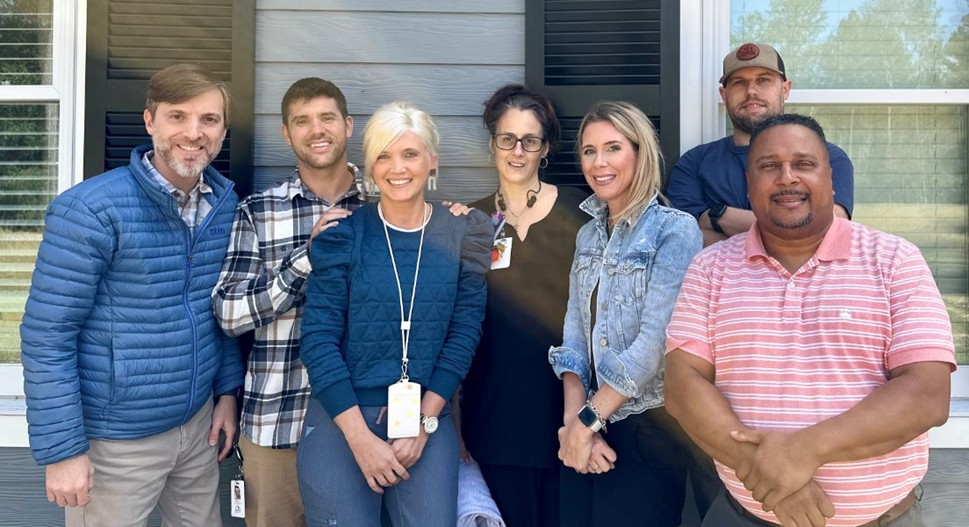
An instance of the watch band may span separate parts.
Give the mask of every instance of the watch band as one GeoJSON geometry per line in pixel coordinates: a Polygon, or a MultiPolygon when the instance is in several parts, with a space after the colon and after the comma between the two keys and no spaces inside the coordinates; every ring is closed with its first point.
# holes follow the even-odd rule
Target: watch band
{"type": "Polygon", "coordinates": [[[593,432],[597,432],[605,427],[606,422],[602,417],[597,408],[588,400],[585,405],[579,410],[577,417],[583,425],[590,429],[593,432]]]}
{"type": "Polygon", "coordinates": [[[722,228],[719,223],[719,220],[723,215],[726,211],[728,207],[723,204],[719,204],[712,207],[708,210],[708,216],[712,227],[717,233],[726,234],[722,228]]]}

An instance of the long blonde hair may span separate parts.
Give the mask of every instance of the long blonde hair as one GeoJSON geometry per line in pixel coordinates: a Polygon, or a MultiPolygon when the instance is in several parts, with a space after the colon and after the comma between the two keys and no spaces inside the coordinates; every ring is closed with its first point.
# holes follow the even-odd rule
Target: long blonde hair
{"type": "Polygon", "coordinates": [[[576,146],[581,160],[582,135],[589,124],[597,122],[607,122],[611,124],[631,142],[637,153],[637,158],[634,176],[629,191],[629,199],[622,211],[608,211],[615,223],[632,218],[636,214],[655,196],[662,198],[660,193],[662,156],[654,127],[646,115],[634,104],[622,101],[604,101],[596,104],[587,112],[582,121],[577,136],[576,146]]]}

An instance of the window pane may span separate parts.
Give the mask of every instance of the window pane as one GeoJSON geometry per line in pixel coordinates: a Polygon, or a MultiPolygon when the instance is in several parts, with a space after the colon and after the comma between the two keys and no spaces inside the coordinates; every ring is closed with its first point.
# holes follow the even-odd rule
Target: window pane
{"type": "Polygon", "coordinates": [[[849,155],[855,167],[855,203],[853,219],[877,229],[896,234],[916,244],[921,250],[931,269],[949,310],[959,364],[969,364],[969,316],[966,311],[969,286],[967,219],[969,212],[969,169],[967,165],[967,108],[962,106],[810,106],[788,105],[788,111],[812,115],[823,125],[829,141],[841,146],[849,155]]]}
{"type": "Polygon", "coordinates": [[[52,8],[53,0],[0,0],[0,85],[52,85],[52,8]]]}
{"type": "Polygon", "coordinates": [[[57,163],[58,105],[54,103],[40,104],[0,104],[0,362],[19,362],[19,324],[21,320],[37,249],[42,234],[45,208],[57,191],[57,163]]]}
{"type": "Polygon", "coordinates": [[[748,41],[758,41],[774,45],[783,57],[794,88],[861,88],[898,89],[969,88],[969,5],[963,0],[844,0],[837,2],[818,0],[731,0],[731,42],[734,47],[748,41]]]}

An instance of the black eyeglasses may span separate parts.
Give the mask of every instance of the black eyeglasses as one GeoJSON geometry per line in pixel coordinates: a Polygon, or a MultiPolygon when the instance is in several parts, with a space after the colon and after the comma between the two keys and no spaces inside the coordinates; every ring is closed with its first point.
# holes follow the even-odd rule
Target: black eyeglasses
{"type": "Polygon", "coordinates": [[[503,150],[513,150],[518,142],[520,142],[524,151],[532,152],[536,152],[540,151],[546,139],[540,137],[528,136],[520,138],[512,134],[497,134],[493,136],[496,147],[503,150]]]}

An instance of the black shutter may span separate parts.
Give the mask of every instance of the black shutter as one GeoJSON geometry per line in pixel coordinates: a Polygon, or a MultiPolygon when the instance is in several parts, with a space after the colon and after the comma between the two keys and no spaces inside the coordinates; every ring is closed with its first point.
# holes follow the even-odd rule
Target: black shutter
{"type": "Polygon", "coordinates": [[[532,87],[545,89],[552,97],[563,125],[563,145],[545,172],[547,181],[558,184],[585,185],[576,159],[575,148],[576,133],[582,117],[593,104],[601,100],[624,100],[636,104],[649,116],[660,133],[661,147],[668,167],[677,159],[679,150],[679,2],[671,0],[526,0],[526,83],[532,87]]]}
{"type": "Polygon", "coordinates": [[[230,128],[223,147],[213,166],[236,183],[236,190],[242,197],[251,191],[253,133],[255,0],[210,0],[203,4],[190,0],[172,0],[165,2],[141,0],[103,0],[89,3],[87,16],[88,24],[85,118],[84,177],[91,177],[111,168],[127,164],[131,148],[150,140],[142,120],[147,82],[153,73],[169,65],[180,63],[197,63],[209,69],[227,83],[232,101],[230,128]]]}

